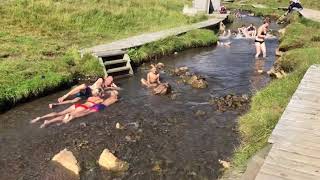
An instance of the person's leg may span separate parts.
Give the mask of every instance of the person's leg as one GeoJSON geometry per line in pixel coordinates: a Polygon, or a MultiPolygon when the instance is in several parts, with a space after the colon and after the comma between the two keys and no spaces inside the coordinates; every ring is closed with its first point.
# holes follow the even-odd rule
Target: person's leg
{"type": "Polygon", "coordinates": [[[142,85],[143,85],[147,87],[151,86],[150,85],[143,77],[141,80],[142,85]]]}
{"type": "Polygon", "coordinates": [[[58,102],[62,102],[67,98],[72,95],[74,95],[82,91],[83,89],[84,91],[87,87],[87,86],[86,84],[82,84],[74,88],[65,95],[59,98],[58,101],[58,102]]]}
{"type": "Polygon", "coordinates": [[[49,104],[49,108],[51,109],[55,107],[56,106],[62,105],[75,103],[81,100],[82,99],[78,97],[76,98],[75,98],[71,100],[66,100],[62,102],[54,103],[49,104]]]}
{"type": "Polygon", "coordinates": [[[264,59],[266,56],[266,46],[265,42],[261,44],[261,49],[263,56],[264,59]]]}
{"type": "Polygon", "coordinates": [[[255,42],[256,49],[256,53],[255,57],[258,58],[261,52],[260,42],[259,44],[259,42],[255,42]]]}
{"type": "Polygon", "coordinates": [[[58,112],[53,112],[43,116],[39,117],[36,118],[30,121],[30,123],[34,123],[47,118],[55,118],[53,117],[64,115],[70,112],[74,111],[75,107],[73,104],[72,106],[71,106],[65,110],[57,113],[58,112]]]}
{"type": "Polygon", "coordinates": [[[59,116],[53,119],[49,120],[45,120],[44,122],[40,127],[40,128],[44,128],[53,123],[55,123],[62,122],[65,117],[65,115],[60,115],[62,116],[59,116]]]}

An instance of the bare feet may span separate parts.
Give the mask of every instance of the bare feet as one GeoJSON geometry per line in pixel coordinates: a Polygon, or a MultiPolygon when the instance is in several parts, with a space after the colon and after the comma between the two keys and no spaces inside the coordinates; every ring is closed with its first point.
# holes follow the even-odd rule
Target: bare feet
{"type": "Polygon", "coordinates": [[[48,121],[46,119],[44,122],[40,127],[40,128],[44,128],[48,125],[48,121]]]}
{"type": "Polygon", "coordinates": [[[32,124],[39,121],[40,119],[41,121],[41,117],[38,117],[30,121],[30,124],[32,124]]]}
{"type": "Polygon", "coordinates": [[[64,96],[63,96],[59,98],[58,99],[59,104],[60,103],[64,101],[66,98],[65,94],[64,96]]]}

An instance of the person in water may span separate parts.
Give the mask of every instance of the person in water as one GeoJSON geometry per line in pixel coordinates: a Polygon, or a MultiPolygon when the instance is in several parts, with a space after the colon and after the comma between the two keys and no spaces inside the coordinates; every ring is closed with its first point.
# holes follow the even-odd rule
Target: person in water
{"type": "Polygon", "coordinates": [[[151,65],[151,67],[150,71],[147,75],[147,79],[142,78],[141,81],[142,85],[143,85],[149,88],[154,87],[156,87],[161,84],[160,79],[160,75],[155,65],[151,65]]]}
{"type": "Polygon", "coordinates": [[[68,113],[64,116],[63,123],[67,123],[74,119],[86,116],[93,113],[98,112],[103,110],[109,106],[117,102],[118,100],[118,91],[114,90],[113,90],[109,92],[110,94],[110,96],[102,102],[98,104],[96,104],[90,108],[88,108],[82,111],[75,111],[68,113]]]}
{"type": "Polygon", "coordinates": [[[250,24],[247,28],[247,33],[249,37],[255,37],[256,35],[256,27],[252,24],[250,24]]]}
{"type": "Polygon", "coordinates": [[[113,81],[113,77],[111,76],[107,76],[103,78],[99,78],[93,85],[89,86],[85,84],[80,84],[82,85],[77,86],[70,91],[66,94],[58,99],[58,103],[53,103],[49,104],[49,108],[52,108],[56,106],[66,104],[75,103],[81,100],[82,99],[86,99],[91,96],[92,96],[92,91],[95,89],[102,88],[105,90],[109,90],[116,89],[118,88],[113,81]],[[66,100],[71,96],[75,96],[76,97],[70,100],[66,100]]]}
{"type": "Polygon", "coordinates": [[[217,41],[217,45],[220,46],[229,48],[230,46],[231,48],[231,42],[230,41],[226,42],[223,42],[217,41]]]}
{"type": "Polygon", "coordinates": [[[247,29],[245,25],[243,25],[239,28],[238,29],[238,34],[246,36],[247,32],[247,29]]]}
{"type": "Polygon", "coordinates": [[[35,123],[41,120],[52,118],[51,120],[45,120],[43,124],[39,127],[42,128],[43,128],[50,124],[58,122],[59,123],[63,123],[63,121],[65,117],[66,114],[73,112],[73,113],[77,113],[90,109],[95,109],[95,106],[98,104],[102,103],[103,101],[102,97],[104,97],[104,93],[102,89],[100,87],[99,89],[95,89],[92,91],[92,95],[94,96],[89,97],[87,101],[85,103],[81,104],[75,104],[71,106],[63,111],[59,112],[53,112],[43,116],[39,117],[36,118],[30,121],[30,123],[35,123]]]}
{"type": "Polygon", "coordinates": [[[269,17],[266,17],[263,23],[258,29],[257,35],[255,39],[256,53],[255,57],[258,58],[262,52],[264,59],[266,56],[266,48],[265,39],[267,35],[267,32],[271,22],[269,17]]]}

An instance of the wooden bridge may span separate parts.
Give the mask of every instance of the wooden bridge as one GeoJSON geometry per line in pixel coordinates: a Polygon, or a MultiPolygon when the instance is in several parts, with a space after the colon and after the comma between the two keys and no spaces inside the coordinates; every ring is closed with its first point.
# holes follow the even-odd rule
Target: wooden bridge
{"type": "Polygon", "coordinates": [[[320,65],[312,65],[309,69],[302,80],[278,123],[273,131],[269,141],[272,145],[272,147],[255,180],[320,180],[320,65]]]}

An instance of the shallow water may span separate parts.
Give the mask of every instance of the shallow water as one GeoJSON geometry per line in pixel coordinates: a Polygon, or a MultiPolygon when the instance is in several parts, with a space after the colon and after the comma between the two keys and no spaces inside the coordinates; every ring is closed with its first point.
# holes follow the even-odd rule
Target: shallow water
{"type": "MultiPolygon", "coordinates": [[[[72,151],[80,163],[82,170],[81,179],[112,179],[116,178],[125,179],[216,179],[219,174],[219,159],[226,160],[231,157],[234,149],[238,143],[238,134],[236,128],[237,117],[244,112],[228,111],[223,113],[216,111],[215,106],[208,103],[212,97],[227,95],[231,93],[238,94],[249,94],[265,86],[270,79],[266,74],[259,74],[257,70],[269,70],[275,59],[274,53],[279,41],[275,39],[267,40],[268,56],[265,60],[254,60],[254,40],[239,39],[232,39],[232,48],[212,47],[188,50],[175,55],[169,56],[158,60],[166,65],[165,69],[183,66],[187,66],[192,71],[205,77],[209,84],[208,89],[193,89],[188,85],[178,82],[179,78],[171,76],[166,72],[161,73],[162,80],[171,83],[176,98],[172,99],[171,96],[153,96],[147,89],[140,87],[140,78],[146,76],[148,64],[137,69],[134,77],[116,81],[124,90],[120,92],[121,100],[116,104],[111,106],[106,110],[59,127],[53,126],[46,129],[38,129],[39,124],[33,125],[28,124],[30,119],[51,112],[47,107],[48,102],[53,102],[66,92],[61,92],[20,105],[5,113],[0,116],[0,179],[38,179],[40,174],[44,172],[50,159],[62,149],[67,148],[72,151]],[[130,163],[130,168],[126,173],[116,175],[100,170],[96,164],[97,159],[104,148],[108,148],[122,159],[130,163]],[[126,127],[122,130],[117,130],[114,125],[118,122],[126,127]],[[204,111],[205,115],[199,116],[195,115],[198,110],[204,111]],[[80,123],[85,123],[86,127],[81,126],[80,123]],[[154,168],[156,165],[161,168],[154,168]]],[[[241,19],[246,23],[260,21],[259,18],[250,17],[241,19]]],[[[62,110],[66,106],[54,110],[62,110]]]]}

